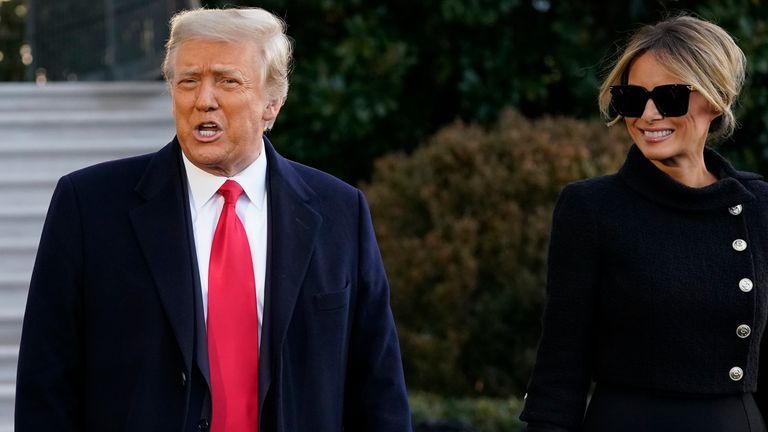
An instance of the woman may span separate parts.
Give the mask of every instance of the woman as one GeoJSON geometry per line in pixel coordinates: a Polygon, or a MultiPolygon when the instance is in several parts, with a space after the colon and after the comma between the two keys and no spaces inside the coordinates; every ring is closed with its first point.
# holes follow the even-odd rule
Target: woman
{"type": "Polygon", "coordinates": [[[599,96],[601,111],[615,122],[622,118],[634,142],[622,167],[616,174],[573,183],[564,189],[555,208],[550,248],[548,290],[542,338],[522,417],[530,431],[631,431],[766,432],[755,391],[768,391],[768,367],[758,375],[760,350],[768,305],[768,186],[755,174],[737,171],[722,157],[705,146],[705,142],[730,136],[736,123],[731,108],[744,80],[745,56],[721,27],[689,16],[680,16],[637,31],[603,84],[599,96]],[[585,407],[591,379],[597,384],[585,415],[585,407]]]}

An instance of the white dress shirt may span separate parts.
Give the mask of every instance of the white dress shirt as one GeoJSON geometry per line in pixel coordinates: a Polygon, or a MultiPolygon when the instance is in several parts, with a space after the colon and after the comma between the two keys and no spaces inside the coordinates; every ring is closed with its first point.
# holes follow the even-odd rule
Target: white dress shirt
{"type": "Polygon", "coordinates": [[[226,180],[230,179],[239,183],[244,191],[237,201],[236,210],[248,236],[253,264],[258,312],[259,338],[260,343],[263,314],[267,243],[267,197],[266,184],[267,160],[263,150],[259,157],[244,170],[230,178],[213,175],[195,166],[182,152],[189,188],[190,211],[193,228],[202,294],[204,315],[207,323],[208,280],[210,257],[213,237],[225,199],[216,193],[226,180]]]}

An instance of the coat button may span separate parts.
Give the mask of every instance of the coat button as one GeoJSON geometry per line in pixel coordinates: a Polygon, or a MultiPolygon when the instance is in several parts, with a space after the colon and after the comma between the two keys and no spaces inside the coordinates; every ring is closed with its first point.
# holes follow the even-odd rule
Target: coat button
{"type": "Polygon", "coordinates": [[[748,325],[744,324],[737,326],[737,328],[736,333],[739,338],[747,338],[751,333],[751,329],[748,325]]]}
{"type": "Polygon", "coordinates": [[[729,213],[733,215],[739,215],[742,211],[743,208],[741,204],[731,207],[728,208],[729,213]]]}
{"type": "Polygon", "coordinates": [[[198,424],[198,430],[202,432],[205,432],[209,431],[210,427],[210,425],[207,419],[201,419],[198,424]]]}
{"type": "Polygon", "coordinates": [[[730,369],[729,374],[730,379],[734,381],[740,381],[743,377],[743,370],[739,367],[734,367],[730,369]]]}
{"type": "Polygon", "coordinates": [[[197,424],[197,429],[201,432],[207,432],[211,428],[211,424],[209,422],[208,424],[208,419],[201,419],[197,424]]]}
{"type": "Polygon", "coordinates": [[[740,290],[746,293],[751,291],[753,288],[753,282],[748,278],[744,278],[739,281],[739,286],[740,290]]]}
{"type": "Polygon", "coordinates": [[[733,249],[740,252],[745,250],[747,248],[747,244],[745,240],[741,239],[737,239],[733,241],[732,245],[733,249]]]}
{"type": "Polygon", "coordinates": [[[182,387],[186,386],[187,381],[187,377],[185,372],[183,370],[181,373],[181,383],[182,387]]]}

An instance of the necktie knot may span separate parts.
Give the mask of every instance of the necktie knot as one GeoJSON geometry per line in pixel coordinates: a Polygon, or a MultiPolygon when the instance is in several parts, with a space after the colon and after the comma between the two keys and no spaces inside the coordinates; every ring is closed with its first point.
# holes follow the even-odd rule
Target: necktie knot
{"type": "Polygon", "coordinates": [[[218,193],[223,196],[226,204],[230,204],[235,205],[238,199],[244,192],[243,188],[236,181],[232,180],[226,180],[224,184],[219,188],[218,193]]]}

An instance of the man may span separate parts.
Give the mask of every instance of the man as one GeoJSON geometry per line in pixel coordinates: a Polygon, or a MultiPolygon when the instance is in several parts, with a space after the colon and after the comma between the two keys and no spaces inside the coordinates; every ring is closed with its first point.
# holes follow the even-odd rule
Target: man
{"type": "Polygon", "coordinates": [[[164,69],[173,101],[177,137],[157,153],[98,165],[62,177],[55,191],[43,231],[30,288],[20,350],[16,406],[16,431],[215,431],[237,432],[410,431],[411,427],[397,338],[389,304],[389,291],[365,199],[359,191],[323,173],[282,158],[262,133],[273,124],[286,97],[291,48],[281,20],[260,9],[187,11],[174,16],[164,69]]]}

